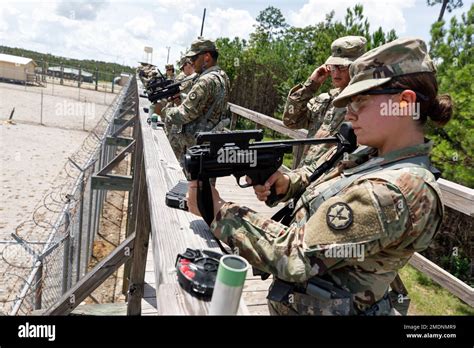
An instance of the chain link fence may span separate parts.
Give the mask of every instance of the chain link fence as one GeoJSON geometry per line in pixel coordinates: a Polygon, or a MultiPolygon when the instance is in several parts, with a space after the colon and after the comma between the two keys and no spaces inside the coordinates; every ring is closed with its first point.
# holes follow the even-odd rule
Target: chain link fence
{"type": "Polygon", "coordinates": [[[51,306],[82,277],[86,274],[92,251],[94,239],[98,232],[101,214],[106,195],[105,190],[93,190],[91,186],[92,175],[97,172],[113,158],[117,151],[117,146],[106,144],[106,138],[115,132],[118,127],[113,121],[125,111],[134,105],[137,94],[136,79],[132,76],[97,124],[84,141],[80,149],[68,160],[63,169],[61,178],[58,178],[59,185],[46,194],[35,210],[32,219],[19,224],[12,236],[15,240],[4,247],[0,254],[0,261],[4,266],[3,278],[0,284],[8,294],[3,296],[3,313],[13,315],[30,315],[34,310],[45,309],[51,306]]]}

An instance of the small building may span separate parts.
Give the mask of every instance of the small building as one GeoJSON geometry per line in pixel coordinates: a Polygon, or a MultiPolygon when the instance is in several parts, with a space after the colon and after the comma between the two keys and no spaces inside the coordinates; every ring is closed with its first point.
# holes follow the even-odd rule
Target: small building
{"type": "Polygon", "coordinates": [[[81,77],[81,81],[90,83],[94,82],[94,78],[93,74],[88,72],[84,70],[79,71],[78,69],[65,67],[62,68],[58,66],[54,67],[49,67],[47,71],[47,74],[51,76],[58,77],[60,78],[62,73],[63,78],[66,79],[74,80],[78,80],[79,76],[79,72],[81,77]]]}
{"type": "Polygon", "coordinates": [[[36,80],[35,69],[37,66],[33,59],[29,58],[0,53],[0,79],[3,80],[25,82],[35,82],[36,80]]]}

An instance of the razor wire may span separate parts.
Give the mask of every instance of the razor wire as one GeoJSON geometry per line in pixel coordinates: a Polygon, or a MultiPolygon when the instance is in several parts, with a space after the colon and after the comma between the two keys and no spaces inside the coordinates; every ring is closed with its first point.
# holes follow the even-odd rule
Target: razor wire
{"type": "Polygon", "coordinates": [[[0,285],[0,311],[12,315],[30,315],[34,310],[47,308],[53,304],[87,272],[87,266],[91,256],[94,239],[98,234],[101,213],[105,198],[105,192],[101,190],[93,190],[91,186],[91,177],[113,158],[117,146],[106,145],[106,137],[115,131],[114,119],[120,114],[121,108],[136,97],[136,81],[134,76],[109,106],[96,125],[88,134],[77,151],[69,158],[54,181],[59,183],[48,191],[34,208],[31,218],[19,224],[12,235],[15,240],[0,243],[0,274],[2,278],[0,285]]]}

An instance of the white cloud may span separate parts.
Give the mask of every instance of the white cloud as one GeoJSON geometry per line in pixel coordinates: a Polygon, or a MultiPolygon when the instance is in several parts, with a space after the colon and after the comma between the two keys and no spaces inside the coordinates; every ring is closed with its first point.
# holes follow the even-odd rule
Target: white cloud
{"type": "MultiPolygon", "coordinates": [[[[0,2],[0,40],[2,45],[24,48],[71,58],[102,60],[128,64],[134,66],[144,58],[144,46],[154,47],[153,62],[161,66],[165,64],[168,52],[167,47],[171,47],[169,61],[176,62],[200,33],[202,14],[201,0],[191,2],[183,0],[141,0],[133,1],[113,0],[96,2],[92,0],[51,0],[44,2],[34,0],[14,2],[8,0],[0,2]],[[76,11],[74,16],[70,17],[70,11],[76,11]]],[[[220,37],[238,37],[246,38],[254,29],[255,20],[248,10],[235,8],[218,8],[208,6],[203,36],[213,39],[220,37]]]]}
{"type": "Polygon", "coordinates": [[[156,24],[154,18],[150,14],[146,14],[141,16],[138,16],[125,23],[124,28],[135,37],[145,39],[149,37],[153,34],[153,30],[156,24]]]}
{"type": "Polygon", "coordinates": [[[74,1],[66,0],[59,0],[58,5],[57,3],[56,13],[61,16],[66,17],[73,20],[95,20],[100,10],[107,7],[108,2],[104,0],[78,0],[74,1]]]}
{"type": "Polygon", "coordinates": [[[291,11],[289,17],[289,23],[294,26],[301,27],[312,25],[325,20],[326,15],[333,10],[335,11],[335,19],[339,20],[343,20],[345,16],[347,7],[353,8],[356,3],[363,5],[364,9],[363,14],[368,18],[370,25],[372,31],[377,29],[381,26],[384,31],[394,29],[400,34],[406,33],[406,20],[402,12],[415,6],[415,0],[359,0],[355,2],[351,0],[335,0],[331,1],[323,0],[309,0],[304,6],[297,11],[291,11]]]}

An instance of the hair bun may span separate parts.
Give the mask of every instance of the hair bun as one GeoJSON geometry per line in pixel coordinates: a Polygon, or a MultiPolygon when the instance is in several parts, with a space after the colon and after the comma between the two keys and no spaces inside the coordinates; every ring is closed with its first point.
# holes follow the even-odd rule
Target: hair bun
{"type": "Polygon", "coordinates": [[[453,112],[453,107],[452,98],[446,94],[438,95],[431,105],[428,111],[428,114],[431,120],[438,126],[443,126],[451,119],[453,112]]]}

